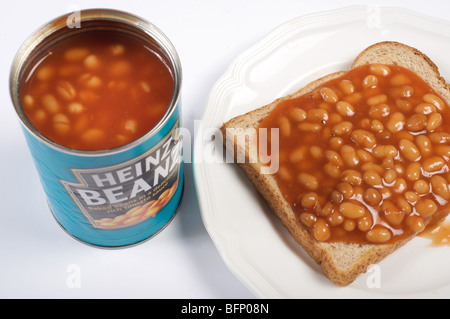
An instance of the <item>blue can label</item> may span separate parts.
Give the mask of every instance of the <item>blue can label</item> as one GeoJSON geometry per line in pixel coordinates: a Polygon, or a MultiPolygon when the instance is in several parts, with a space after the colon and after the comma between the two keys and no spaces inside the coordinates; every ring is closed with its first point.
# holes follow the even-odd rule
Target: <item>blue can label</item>
{"type": "Polygon", "coordinates": [[[88,220],[95,228],[110,229],[117,229],[135,225],[155,216],[169,201],[177,190],[180,174],[181,146],[176,125],[166,137],[162,139],[158,145],[136,158],[118,165],[92,169],[72,169],[73,173],[79,182],[75,183],[66,181],[61,181],[67,191],[88,220]]]}

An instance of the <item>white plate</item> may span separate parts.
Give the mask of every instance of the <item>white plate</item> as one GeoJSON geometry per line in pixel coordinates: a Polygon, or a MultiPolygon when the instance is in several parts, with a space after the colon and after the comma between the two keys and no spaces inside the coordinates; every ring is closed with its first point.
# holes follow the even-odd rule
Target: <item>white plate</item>
{"type": "Polygon", "coordinates": [[[211,91],[202,122],[202,129],[197,130],[194,147],[194,172],[198,197],[204,224],[225,262],[234,274],[257,296],[263,298],[417,298],[450,298],[450,247],[429,247],[429,240],[416,238],[380,263],[373,271],[362,275],[348,287],[337,287],[324,277],[320,269],[304,251],[291,238],[284,228],[236,165],[224,162],[219,141],[210,142],[209,134],[231,118],[262,106],[277,98],[297,90],[314,79],[332,72],[347,69],[358,53],[371,44],[387,40],[399,41],[417,48],[429,56],[439,67],[444,78],[450,78],[450,63],[447,56],[450,51],[450,22],[436,19],[403,9],[372,6],[356,6],[297,18],[282,25],[240,55],[218,81],[211,91]]]}

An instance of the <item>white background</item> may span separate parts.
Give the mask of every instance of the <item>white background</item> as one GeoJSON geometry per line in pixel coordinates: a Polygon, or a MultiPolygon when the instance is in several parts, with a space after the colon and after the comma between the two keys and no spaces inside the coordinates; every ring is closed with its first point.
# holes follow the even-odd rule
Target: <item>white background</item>
{"type": "Polygon", "coordinates": [[[448,19],[450,4],[445,0],[412,1],[361,1],[237,0],[213,0],[85,1],[10,1],[0,20],[0,41],[2,45],[0,66],[0,298],[256,298],[226,267],[203,225],[195,192],[190,163],[185,166],[185,191],[179,213],[163,232],[150,240],[131,248],[112,250],[93,248],[73,239],[60,229],[49,212],[47,204],[9,96],[8,85],[9,69],[15,53],[27,36],[47,21],[75,9],[96,8],[114,8],[136,14],[155,24],[171,39],[179,54],[183,67],[182,116],[183,126],[193,132],[194,121],[201,119],[211,88],[236,57],[275,28],[293,18],[311,13],[353,5],[373,5],[408,8],[437,18],[448,19]],[[79,271],[79,285],[73,286],[70,280],[73,271],[79,271]]]}

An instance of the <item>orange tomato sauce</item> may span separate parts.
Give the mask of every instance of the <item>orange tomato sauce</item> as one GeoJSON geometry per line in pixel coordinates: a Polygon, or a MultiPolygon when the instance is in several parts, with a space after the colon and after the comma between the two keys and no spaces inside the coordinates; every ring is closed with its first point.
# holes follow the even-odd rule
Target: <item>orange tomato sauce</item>
{"type": "Polygon", "coordinates": [[[377,244],[392,243],[422,232],[428,224],[447,215],[450,209],[450,111],[449,107],[427,83],[411,71],[396,65],[365,65],[352,70],[337,78],[323,84],[309,93],[282,101],[273,110],[260,124],[259,128],[279,128],[279,169],[274,175],[283,196],[293,209],[299,223],[306,227],[318,241],[334,242],[338,241],[377,244]]]}
{"type": "Polygon", "coordinates": [[[24,77],[25,81],[20,85],[20,96],[22,107],[27,118],[38,131],[53,142],[76,150],[102,150],[116,148],[131,142],[146,134],[160,121],[166,112],[171,101],[174,87],[174,80],[170,69],[159,55],[138,39],[124,34],[108,31],[92,31],[66,39],[51,48],[43,58],[24,77]]]}

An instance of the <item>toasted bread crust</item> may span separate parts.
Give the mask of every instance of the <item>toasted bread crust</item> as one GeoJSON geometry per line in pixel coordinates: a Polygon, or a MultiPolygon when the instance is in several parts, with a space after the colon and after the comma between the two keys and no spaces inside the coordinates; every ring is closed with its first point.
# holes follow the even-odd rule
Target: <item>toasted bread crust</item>
{"type": "MultiPolygon", "coordinates": [[[[394,251],[408,242],[412,238],[392,244],[373,245],[369,244],[335,243],[320,242],[314,239],[308,229],[296,221],[293,210],[283,197],[273,176],[260,174],[262,165],[257,158],[253,158],[248,149],[249,143],[256,143],[256,129],[261,122],[279,102],[299,96],[310,92],[321,84],[344,74],[347,71],[341,71],[323,77],[312,82],[296,92],[278,99],[267,105],[245,114],[234,118],[223,124],[221,129],[224,137],[223,143],[227,150],[234,149],[235,160],[238,156],[245,156],[245,162],[238,164],[292,236],[321,267],[324,274],[334,283],[339,286],[346,286],[353,282],[360,274],[365,272],[369,266],[379,262],[394,251]],[[250,136],[250,142],[245,145],[236,144],[234,138],[226,133],[228,128],[254,128],[254,135],[250,136]]],[[[367,48],[359,54],[352,64],[351,68],[373,63],[394,64],[406,67],[417,73],[423,79],[437,92],[448,101],[450,101],[450,87],[440,75],[438,68],[427,56],[414,48],[397,42],[380,42],[367,48]]]]}

